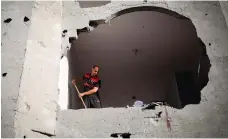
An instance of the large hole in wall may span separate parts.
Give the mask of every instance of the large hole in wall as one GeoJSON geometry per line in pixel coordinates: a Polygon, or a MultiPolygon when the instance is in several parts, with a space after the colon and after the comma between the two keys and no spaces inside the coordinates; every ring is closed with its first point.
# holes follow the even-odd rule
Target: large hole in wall
{"type": "MultiPolygon", "coordinates": [[[[87,32],[86,28],[79,30],[78,40],[72,42],[71,48],[68,54],[69,64],[69,83],[74,78],[82,78],[83,75],[91,71],[92,65],[97,64],[100,66],[100,70],[99,75],[101,79],[102,83],[99,93],[103,108],[110,107],[121,107],[132,106],[136,100],[141,100],[144,104],[148,104],[154,101],[165,101],[171,106],[177,108],[182,108],[189,104],[199,104],[201,100],[201,95],[200,91],[207,85],[208,79],[208,73],[211,65],[208,57],[206,53],[206,48],[201,39],[197,37],[196,29],[190,20],[171,11],[160,12],[152,11],[153,7],[149,7],[139,11],[135,12],[130,12],[122,11],[116,14],[120,15],[113,19],[107,24],[99,24],[92,32],[87,32]]],[[[69,109],[77,109],[84,108],[73,85],[69,84],[69,109]]],[[[83,92],[83,82],[77,84],[80,92],[83,92]]],[[[94,26],[95,21],[89,23],[94,26]]]]}

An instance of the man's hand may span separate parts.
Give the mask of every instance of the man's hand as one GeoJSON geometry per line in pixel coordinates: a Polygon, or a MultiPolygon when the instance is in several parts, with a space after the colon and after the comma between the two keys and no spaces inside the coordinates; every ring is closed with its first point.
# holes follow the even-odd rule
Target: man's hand
{"type": "Polygon", "coordinates": [[[86,95],[86,92],[82,93],[80,93],[79,96],[82,97],[86,95]]]}
{"type": "Polygon", "coordinates": [[[76,79],[73,79],[72,82],[72,84],[76,84],[76,79]]]}

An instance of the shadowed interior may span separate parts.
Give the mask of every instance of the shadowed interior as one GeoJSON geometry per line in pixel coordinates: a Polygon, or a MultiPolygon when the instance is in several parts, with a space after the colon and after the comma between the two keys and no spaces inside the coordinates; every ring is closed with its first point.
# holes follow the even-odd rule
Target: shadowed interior
{"type": "MultiPolygon", "coordinates": [[[[72,78],[78,78],[82,77],[84,73],[91,71],[92,65],[97,64],[101,67],[99,75],[102,81],[102,86],[100,89],[101,102],[103,107],[119,107],[132,106],[135,101],[140,100],[147,104],[153,101],[166,101],[170,105],[177,108],[181,108],[188,104],[195,104],[199,103],[201,99],[200,94],[200,90],[208,83],[208,72],[210,67],[210,63],[205,51],[207,51],[203,43],[197,36],[195,28],[191,21],[179,19],[173,17],[162,13],[150,11],[143,11],[139,12],[133,12],[119,16],[110,21],[110,24],[101,24],[93,31],[89,33],[81,33],[78,39],[72,43],[71,49],[68,55],[70,68],[70,83],[72,78]]],[[[69,108],[74,109],[82,108],[81,102],[77,96],[75,88],[69,84],[69,108]]],[[[78,82],[79,91],[83,92],[82,82],[78,82]]]]}

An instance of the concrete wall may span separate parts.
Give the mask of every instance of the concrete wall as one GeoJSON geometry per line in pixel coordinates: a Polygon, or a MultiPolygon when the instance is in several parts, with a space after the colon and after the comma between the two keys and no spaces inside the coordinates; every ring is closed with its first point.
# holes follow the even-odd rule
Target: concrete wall
{"type": "Polygon", "coordinates": [[[1,91],[1,112],[2,116],[1,119],[2,123],[1,125],[2,129],[1,132],[3,137],[14,137],[15,133],[14,132],[14,119],[16,110],[19,91],[24,62],[25,58],[26,49],[26,45],[28,38],[28,34],[31,23],[31,20],[24,22],[24,17],[31,19],[32,13],[32,2],[14,2],[2,1],[1,4],[1,30],[2,28],[1,37],[2,41],[1,42],[1,54],[2,58],[1,67],[2,74],[1,81],[2,81],[1,86],[2,86],[1,91]],[[9,18],[13,19],[8,23],[3,22],[9,18]],[[6,75],[3,77],[4,72],[6,75]]]}
{"type": "Polygon", "coordinates": [[[62,21],[61,17],[62,13],[62,1],[53,1],[47,2],[41,1],[37,1],[33,3],[32,11],[31,24],[28,37],[26,48],[27,48],[23,70],[24,68],[19,93],[17,110],[15,120],[15,127],[16,137],[48,137],[44,135],[37,132],[45,133],[55,134],[56,113],[58,109],[58,93],[59,67],[61,55],[61,43],[62,21]]]}
{"type": "MultiPolygon", "coordinates": [[[[132,137],[228,137],[228,125],[226,121],[228,115],[227,106],[228,79],[227,76],[228,63],[227,58],[228,54],[228,50],[227,46],[228,42],[228,31],[224,16],[218,2],[149,2],[144,4],[141,2],[135,2],[131,3],[127,2],[113,2],[104,6],[99,7],[87,8],[82,9],[84,14],[82,12],[74,13],[75,19],[70,22],[82,21],[79,26],[77,22],[77,27],[83,27],[88,26],[88,17],[90,20],[107,19],[112,13],[115,17],[115,13],[123,9],[135,6],[140,6],[145,5],[162,7],[166,9],[169,9],[187,17],[190,18],[196,28],[198,37],[201,38],[206,47],[209,58],[212,66],[209,73],[209,82],[205,88],[201,92],[202,99],[200,105],[187,105],[184,109],[178,110],[172,108],[168,108],[168,115],[171,119],[171,132],[168,132],[166,125],[166,121],[165,108],[158,108],[154,111],[143,112],[137,109],[115,109],[87,110],[71,111],[71,110],[59,112],[57,131],[57,135],[60,137],[110,137],[110,133],[121,132],[129,132],[133,134],[132,137]],[[162,111],[163,114],[160,120],[159,124],[154,124],[153,120],[149,120],[143,117],[154,116],[157,111],[162,111]]],[[[77,6],[72,4],[72,7],[77,6]]],[[[112,21],[107,23],[112,23],[112,21]]]]}
{"type": "MultiPolygon", "coordinates": [[[[48,137],[33,130],[55,134],[58,93],[59,63],[61,55],[61,51],[68,46],[66,39],[61,40],[61,25],[62,23],[62,29],[68,29],[68,36],[76,36],[76,29],[88,26],[89,20],[103,19],[120,10],[134,6],[148,5],[161,7],[175,11],[191,19],[197,30],[198,35],[206,45],[208,54],[212,65],[209,75],[209,83],[202,91],[202,99],[201,104],[188,106],[181,110],[168,108],[168,112],[171,122],[172,132],[169,133],[165,127],[165,114],[164,108],[157,108],[156,111],[148,111],[143,114],[136,109],[113,109],[69,111],[61,111],[58,113],[57,134],[60,137],[89,137],[102,136],[109,137],[112,132],[130,132],[135,133],[135,137],[216,137],[228,137],[227,109],[228,75],[228,64],[227,60],[228,54],[227,48],[228,40],[228,31],[222,10],[217,2],[150,2],[143,4],[140,2],[129,3],[125,2],[113,2],[107,5],[101,7],[84,9],[80,9],[78,2],[70,2],[64,1],[62,6],[62,2],[35,2],[32,6],[32,17],[28,37],[22,35],[18,35],[19,30],[10,29],[10,27],[17,27],[27,35],[28,30],[24,29],[24,24],[20,24],[19,18],[16,23],[11,20],[11,25],[2,25],[3,30],[13,31],[10,36],[16,35],[17,36],[9,38],[22,37],[21,41],[27,38],[26,47],[21,45],[20,49],[16,50],[15,45],[20,47],[14,40],[8,39],[7,47],[3,47],[7,39],[3,37],[2,46],[2,72],[8,72],[5,78],[2,78],[2,129],[3,137],[14,137],[13,130],[16,132],[16,137],[48,137]],[[161,110],[163,112],[160,125],[156,126],[152,120],[144,119],[144,117],[153,116],[156,112],[161,110]],[[18,106],[16,112],[15,129],[13,129],[13,120],[11,120],[14,116],[13,110],[15,106],[12,102],[17,98],[17,96],[19,90],[18,106]],[[23,66],[23,71],[20,89],[18,87],[20,83],[19,79],[22,71],[23,66]],[[25,58],[23,63],[24,49],[26,48],[25,58]],[[63,41],[63,45],[61,50],[61,41],[63,41]],[[137,133],[140,127],[141,133],[137,133]],[[103,121],[102,116],[107,118],[103,121]],[[130,121],[132,126],[128,126],[130,121]],[[16,61],[19,58],[23,59],[16,61]],[[61,18],[63,15],[63,22],[61,18]]],[[[24,13],[31,15],[30,9],[22,8],[16,1],[14,4],[9,3],[10,10],[3,12],[2,17],[9,15],[13,15],[18,18],[21,13],[11,9],[25,9],[24,13]]]]}
{"type": "Polygon", "coordinates": [[[221,1],[219,2],[224,15],[225,21],[226,19],[227,27],[228,25],[228,2],[226,1],[221,1]]]}

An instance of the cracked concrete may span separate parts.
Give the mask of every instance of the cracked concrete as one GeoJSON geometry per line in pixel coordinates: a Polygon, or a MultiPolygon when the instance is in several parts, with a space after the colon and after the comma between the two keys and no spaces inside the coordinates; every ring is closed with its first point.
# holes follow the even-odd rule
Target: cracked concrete
{"type": "MultiPolygon", "coordinates": [[[[59,115],[58,122],[57,136],[62,137],[110,137],[111,133],[118,133],[129,132],[133,134],[131,137],[224,137],[227,135],[225,130],[219,130],[226,125],[217,117],[216,119],[213,115],[219,111],[222,116],[227,117],[227,111],[224,104],[228,104],[224,94],[227,90],[227,83],[228,81],[226,77],[227,61],[222,60],[224,64],[219,64],[213,60],[220,56],[223,60],[227,56],[228,52],[227,47],[228,41],[227,43],[228,32],[223,13],[218,2],[148,2],[143,4],[142,2],[114,2],[100,7],[86,8],[82,9],[85,13],[83,18],[84,26],[78,25],[79,32],[82,28],[91,26],[90,21],[98,21],[102,23],[112,24],[111,19],[118,15],[118,11],[136,6],[155,6],[171,10],[190,19],[194,25],[196,29],[198,37],[201,39],[206,46],[208,56],[209,56],[212,66],[209,73],[209,82],[205,88],[201,91],[203,99],[199,105],[189,105],[181,110],[176,110],[172,108],[167,108],[171,121],[171,132],[168,132],[164,118],[164,115],[162,122],[156,126],[152,124],[152,127],[149,121],[143,121],[144,113],[130,109],[114,109],[110,108],[99,110],[94,110],[91,112],[83,110],[73,111],[74,110],[61,111],[59,115]],[[82,118],[77,118],[77,114],[82,115],[84,120],[89,120],[91,118],[97,118],[88,124],[88,122],[81,122],[82,118]],[[135,123],[132,129],[128,126],[129,122],[125,121],[126,120],[135,119],[130,122],[135,123]],[[66,120],[70,118],[66,115],[73,115],[76,117],[70,120],[66,120]],[[63,129],[68,129],[75,130],[68,133],[62,133],[68,131],[63,129]],[[135,114],[141,114],[138,119],[134,118],[135,114]],[[90,114],[92,113],[99,112],[95,117],[90,114]],[[125,110],[126,113],[123,116],[120,112],[125,110]],[[102,129],[102,133],[96,131],[96,129],[102,129]],[[124,118],[129,115],[134,116],[131,118],[124,118]],[[111,119],[102,119],[96,116],[103,117],[111,119]],[[83,127],[76,130],[74,129],[77,127],[83,127]],[[221,91],[218,93],[215,89],[221,91]],[[92,126],[96,121],[96,125],[93,126],[92,126]],[[115,124],[112,122],[120,122],[115,124]],[[89,115],[88,118],[84,116],[89,115]],[[90,132],[84,133],[89,130],[90,132]],[[142,131],[136,131],[142,129],[142,131]],[[88,114],[83,114],[87,112],[88,114]],[[77,123],[78,125],[73,125],[77,123]]],[[[151,110],[149,116],[153,115],[156,112],[151,110]]],[[[149,9],[156,11],[157,8],[152,8],[149,9]]],[[[166,10],[160,10],[160,12],[164,12],[166,10]]]]}
{"type": "MultiPolygon", "coordinates": [[[[2,22],[8,18],[13,19],[8,23],[2,23],[2,74],[7,73],[5,77],[2,77],[2,137],[46,137],[48,136],[31,131],[31,129],[54,135],[55,133],[59,137],[109,137],[113,133],[131,132],[131,137],[228,137],[228,125],[227,121],[228,111],[227,107],[228,77],[228,52],[227,48],[228,40],[227,16],[226,13],[227,7],[218,2],[209,2],[201,1],[187,2],[159,1],[137,2],[113,1],[105,5],[99,7],[85,8],[80,8],[78,2],[69,1],[47,2],[12,2],[4,1],[2,4],[2,22]],[[206,87],[201,91],[204,101],[197,105],[188,105],[184,109],[178,110],[167,107],[168,113],[171,119],[171,127],[172,131],[168,132],[164,118],[164,107],[158,108],[154,111],[141,112],[140,110],[131,108],[126,109],[124,108],[114,109],[110,108],[98,110],[94,109],[88,110],[72,110],[58,111],[58,107],[56,103],[58,100],[58,92],[59,64],[62,53],[69,47],[69,37],[78,37],[76,31],[78,29],[89,27],[89,21],[94,20],[106,20],[119,11],[129,8],[139,6],[150,6],[164,8],[173,11],[190,19],[196,28],[198,37],[205,43],[208,55],[212,66],[209,73],[209,81],[206,87]],[[159,111],[162,111],[161,122],[156,126],[150,122],[148,118],[142,118],[152,116],[159,111]],[[62,30],[68,30],[66,37],[62,38],[62,30]],[[30,20],[24,24],[24,16],[27,16],[30,20]],[[38,44],[40,40],[44,45],[38,44]]],[[[112,24],[111,20],[107,23],[112,24]]]]}

